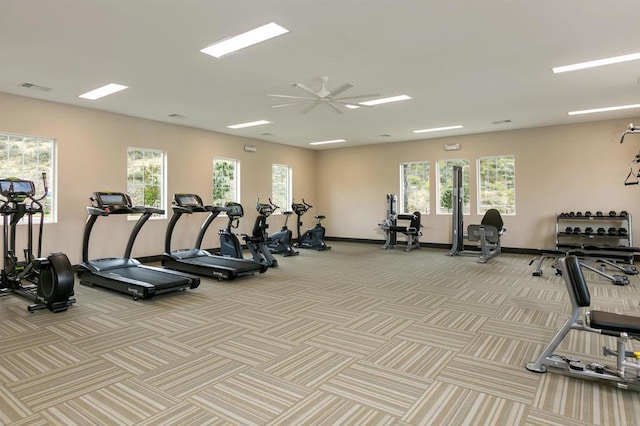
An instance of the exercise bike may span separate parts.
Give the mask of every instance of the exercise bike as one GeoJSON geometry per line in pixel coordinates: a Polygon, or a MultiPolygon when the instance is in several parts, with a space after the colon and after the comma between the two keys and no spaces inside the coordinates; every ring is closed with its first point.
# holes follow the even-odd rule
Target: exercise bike
{"type": "MultiPolygon", "coordinates": [[[[294,213],[291,211],[286,211],[281,214],[285,215],[285,222],[281,230],[274,233],[268,236],[266,246],[271,253],[276,254],[281,254],[285,257],[298,255],[300,253],[294,250],[291,245],[292,237],[292,231],[288,229],[287,225],[289,217],[294,213]]],[[[258,198],[256,205],[256,209],[258,213],[268,217],[280,207],[276,205],[269,199],[269,204],[260,203],[258,198]]]]}
{"type": "Polygon", "coordinates": [[[297,232],[298,236],[297,241],[293,246],[300,248],[308,248],[315,249],[319,251],[329,250],[332,248],[324,243],[325,234],[325,228],[321,225],[321,221],[327,217],[323,215],[318,215],[314,216],[317,221],[314,227],[309,229],[303,234],[301,234],[301,227],[302,225],[301,216],[305,214],[313,206],[307,203],[302,198],[302,203],[292,203],[292,209],[297,216],[297,232]]]}
{"type": "Polygon", "coordinates": [[[11,178],[0,179],[0,195],[5,198],[0,206],[0,213],[3,217],[3,252],[4,264],[0,276],[0,295],[17,294],[36,302],[27,307],[29,312],[46,308],[54,312],[66,311],[76,300],[73,296],[74,276],[72,267],[65,253],[53,253],[45,258],[41,257],[42,238],[44,221],[44,210],[41,202],[48,194],[46,173],[42,173],[45,194],[35,199],[35,186],[33,181],[11,178]],[[19,260],[16,256],[16,229],[18,224],[25,216],[27,220],[27,247],[24,251],[24,260],[19,260]],[[37,254],[37,258],[33,252],[33,215],[40,215],[37,254]]]}
{"type": "MultiPolygon", "coordinates": [[[[236,258],[243,259],[242,247],[237,236],[232,230],[238,227],[240,218],[244,216],[244,211],[241,204],[233,202],[226,202],[224,209],[228,217],[228,223],[225,229],[219,231],[221,248],[218,255],[236,258]]],[[[251,254],[254,262],[263,264],[269,267],[278,267],[278,262],[273,257],[271,253],[266,247],[267,235],[266,230],[268,226],[266,222],[266,216],[263,214],[259,214],[255,222],[251,235],[241,234],[245,243],[251,254]]]]}

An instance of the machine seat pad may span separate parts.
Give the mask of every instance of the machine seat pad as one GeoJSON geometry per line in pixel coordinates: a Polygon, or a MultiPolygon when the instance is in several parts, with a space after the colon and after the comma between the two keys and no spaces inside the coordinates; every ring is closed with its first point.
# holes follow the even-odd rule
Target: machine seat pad
{"type": "Polygon", "coordinates": [[[468,241],[479,241],[480,239],[481,229],[484,229],[485,237],[488,242],[493,243],[498,243],[500,239],[500,233],[499,229],[494,226],[490,225],[469,225],[467,233],[468,233],[468,241]]]}
{"type": "Polygon", "coordinates": [[[618,332],[625,332],[636,337],[640,337],[640,317],[613,313],[602,311],[591,311],[590,316],[590,326],[593,328],[618,332]]]}
{"type": "Polygon", "coordinates": [[[387,228],[391,231],[403,233],[403,234],[416,235],[418,234],[418,229],[413,227],[394,226],[390,226],[387,228]]]}

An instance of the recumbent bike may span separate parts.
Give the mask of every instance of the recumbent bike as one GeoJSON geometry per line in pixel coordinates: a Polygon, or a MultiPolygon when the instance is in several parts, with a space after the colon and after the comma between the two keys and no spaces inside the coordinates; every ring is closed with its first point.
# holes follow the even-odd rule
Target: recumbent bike
{"type": "Polygon", "coordinates": [[[326,229],[321,224],[322,220],[327,217],[323,215],[318,215],[314,216],[317,221],[314,227],[309,229],[302,234],[301,233],[301,227],[303,223],[300,218],[313,206],[307,203],[302,198],[302,203],[292,203],[292,209],[297,217],[297,242],[293,245],[298,248],[306,248],[315,249],[319,251],[329,250],[332,248],[326,245],[324,241],[326,229]]]}

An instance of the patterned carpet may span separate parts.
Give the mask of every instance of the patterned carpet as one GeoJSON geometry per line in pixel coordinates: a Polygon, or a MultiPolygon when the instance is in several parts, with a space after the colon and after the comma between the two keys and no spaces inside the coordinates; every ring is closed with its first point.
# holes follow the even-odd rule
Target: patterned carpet
{"type": "MultiPolygon", "coordinates": [[[[504,254],[480,265],[473,256],[447,257],[444,250],[424,249],[407,253],[401,250],[381,250],[378,245],[335,242],[329,252],[304,251],[294,258],[279,258],[280,268],[227,283],[203,278],[200,288],[138,301],[121,294],[76,284],[77,304],[59,315],[44,311],[28,314],[26,300],[16,296],[0,297],[0,425],[524,425],[640,425],[640,394],[563,376],[528,372],[523,366],[534,359],[569,314],[569,302],[563,282],[547,264],[542,277],[532,277],[531,256],[504,254]]],[[[633,275],[630,286],[618,287],[589,272],[593,308],[640,316],[640,279],[633,275]]],[[[614,346],[611,338],[575,332],[560,348],[585,359],[613,363],[614,359],[601,359],[601,345],[614,346]]]]}

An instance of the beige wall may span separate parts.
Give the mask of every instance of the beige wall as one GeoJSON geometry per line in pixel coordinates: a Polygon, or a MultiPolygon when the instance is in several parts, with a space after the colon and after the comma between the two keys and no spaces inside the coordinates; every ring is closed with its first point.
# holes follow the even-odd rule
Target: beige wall
{"type": "MultiPolygon", "coordinates": [[[[239,159],[241,163],[241,195],[246,215],[238,231],[249,232],[256,214],[253,207],[256,197],[267,198],[271,191],[271,163],[287,164],[293,167],[293,195],[298,200],[303,197],[315,207],[304,218],[304,228],[312,226],[314,214],[324,214],[328,236],[380,240],[384,237],[378,225],[386,215],[385,194],[399,192],[399,166],[401,162],[428,161],[432,164],[431,213],[424,216],[423,242],[451,244],[451,215],[435,215],[435,162],[441,159],[469,159],[471,188],[476,186],[475,162],[480,156],[515,155],[517,215],[504,217],[507,234],[503,239],[503,246],[525,248],[550,247],[554,244],[554,214],[563,211],[627,210],[637,218],[633,232],[640,239],[640,186],[623,186],[631,161],[640,148],[640,136],[629,136],[621,146],[618,138],[632,119],[606,121],[437,139],[317,151],[266,142],[4,94],[0,93],[0,131],[55,138],[58,143],[58,223],[46,225],[43,252],[64,251],[74,264],[80,262],[82,233],[87,214],[85,208],[92,192],[100,190],[126,191],[126,150],[129,146],[164,150],[168,158],[168,195],[178,192],[197,192],[206,200],[211,188],[212,158],[216,156],[239,159]],[[462,150],[446,152],[442,149],[443,143],[461,143],[462,150]],[[246,143],[257,146],[258,153],[245,153],[243,147],[246,143]]],[[[133,222],[115,216],[100,219],[95,227],[90,248],[90,258],[122,255],[133,222]]],[[[142,231],[134,248],[134,256],[157,255],[163,248],[167,219],[150,221],[142,231]]],[[[191,247],[203,216],[184,217],[176,229],[173,248],[191,247]]],[[[220,217],[212,226],[203,247],[219,247],[217,229],[225,227],[226,221],[220,217]]],[[[465,216],[465,224],[477,223],[475,191],[471,190],[471,216],[465,216]]],[[[270,221],[270,231],[279,229],[285,218],[275,215],[270,221]]],[[[294,230],[295,216],[288,225],[294,230]]]]}
{"type": "MultiPolygon", "coordinates": [[[[470,161],[471,215],[464,218],[465,225],[479,222],[482,218],[476,214],[476,160],[481,156],[514,155],[516,163],[516,191],[517,215],[503,217],[508,232],[502,240],[504,247],[533,248],[554,246],[555,213],[566,211],[626,210],[637,218],[633,228],[635,236],[640,239],[640,186],[624,186],[623,182],[628,174],[631,160],[640,149],[640,136],[628,136],[623,145],[618,142],[630,119],[520,130],[361,147],[319,151],[318,166],[322,176],[318,186],[320,204],[328,218],[326,222],[328,236],[376,239],[384,238],[378,225],[386,216],[386,193],[399,194],[399,165],[404,162],[427,161],[431,163],[431,213],[423,216],[423,242],[451,244],[451,215],[436,215],[435,177],[436,161],[444,159],[466,159],[470,161]],[[460,151],[443,151],[444,143],[461,143],[460,151]]],[[[633,165],[637,173],[639,165],[633,165]]]]}
{"type": "MultiPolygon", "coordinates": [[[[241,172],[241,201],[245,208],[245,216],[238,229],[238,233],[249,233],[257,213],[254,208],[256,197],[266,198],[271,195],[271,165],[275,163],[291,165],[293,172],[293,191],[296,198],[316,199],[316,156],[314,151],[119,115],[14,96],[0,93],[0,131],[11,133],[56,138],[58,150],[58,223],[45,225],[43,254],[55,251],[64,251],[75,265],[80,261],[83,229],[87,216],[85,209],[93,192],[105,190],[126,191],[126,155],[128,147],[160,149],[167,153],[169,198],[176,192],[192,192],[201,195],[205,202],[211,202],[212,160],[216,156],[240,160],[241,172]],[[244,144],[256,145],[257,153],[244,152],[244,144]]],[[[134,223],[121,216],[99,218],[94,228],[89,254],[91,258],[121,256],[134,223]]],[[[164,250],[164,236],[168,220],[150,220],[141,231],[133,250],[133,256],[159,255],[164,250]]],[[[192,247],[204,215],[182,218],[175,229],[173,248],[192,247]]],[[[219,247],[217,230],[226,226],[226,220],[218,217],[211,227],[202,247],[219,247]]],[[[279,229],[284,220],[282,216],[274,216],[270,221],[271,230],[279,229]]]]}

